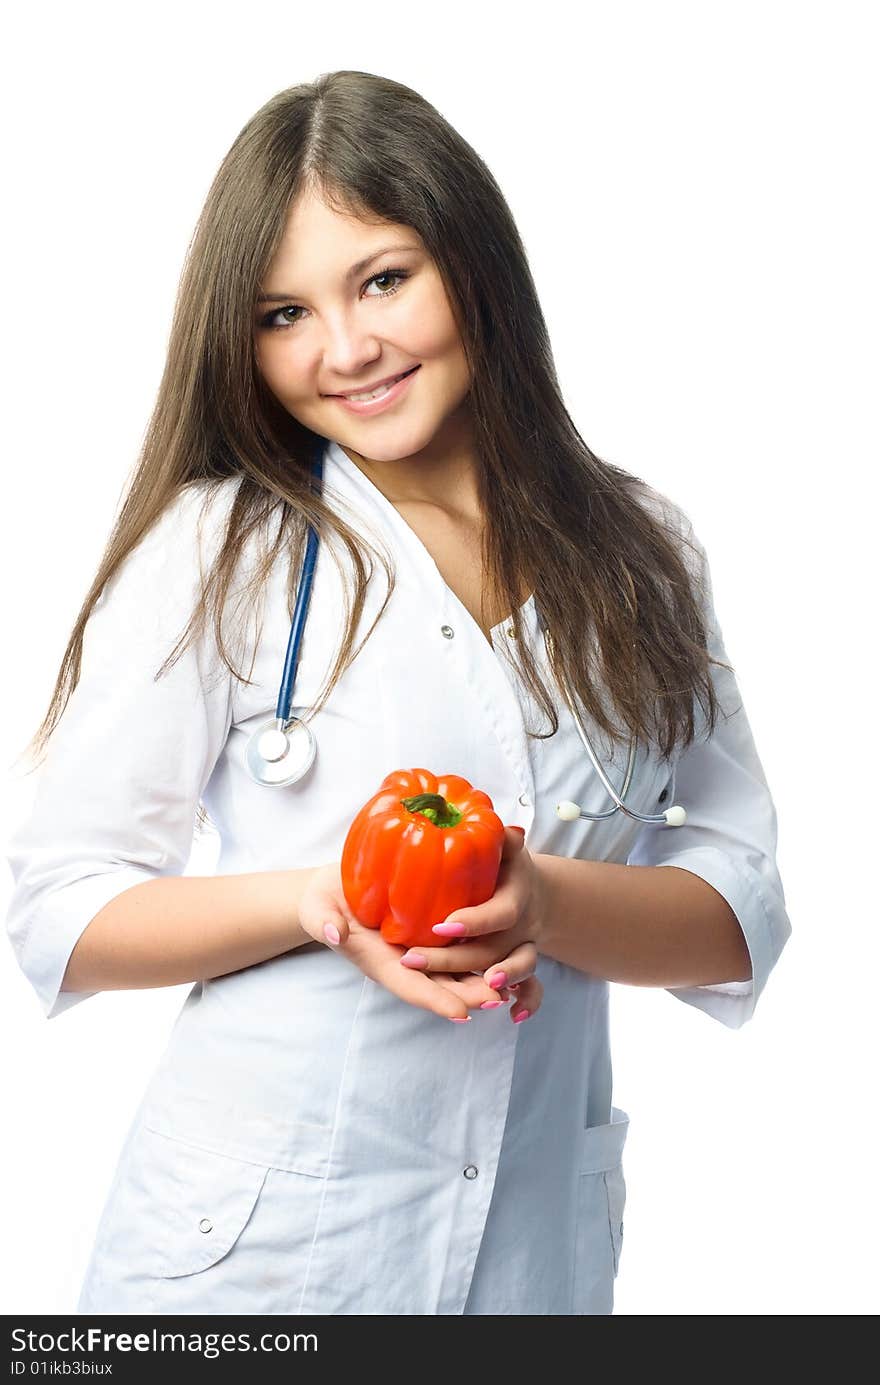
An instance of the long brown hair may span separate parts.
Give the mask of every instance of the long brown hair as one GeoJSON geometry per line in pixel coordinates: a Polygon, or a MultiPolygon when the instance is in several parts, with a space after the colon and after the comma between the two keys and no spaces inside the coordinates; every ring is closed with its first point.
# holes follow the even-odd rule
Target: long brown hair
{"type": "Polygon", "coordinates": [[[303,189],[316,189],[337,210],[367,219],[378,218],[415,228],[439,269],[456,316],[471,372],[470,403],[478,457],[485,579],[511,612],[524,677],[550,722],[549,737],[559,727],[556,712],[523,635],[520,609],[522,589],[533,592],[553,637],[548,649],[555,678],[562,676],[589,718],[615,741],[629,734],[651,741],[666,759],[695,739],[695,700],[700,701],[711,733],[719,707],[709,672],[710,658],[698,583],[689,571],[683,526],[646,499],[642,478],[597,457],[580,436],[562,400],[545,323],[521,239],[503,195],[482,159],[429,102],[403,84],[369,73],[341,69],[275,94],[242,128],[214,177],[185,260],[171,326],[165,369],[141,452],[105,551],[66,648],[48,711],[30,746],[43,751],[79,678],[84,627],[106,583],[163,512],[192,484],[239,478],[222,543],[184,636],[163,669],[187,646],[210,612],[218,650],[230,673],[246,682],[229,657],[220,620],[242,548],[281,505],[276,540],[253,575],[251,593],[257,595],[281,546],[290,550],[288,597],[291,610],[309,523],[341,540],[353,560],[355,587],[342,642],[317,712],[349,662],[371,570],[360,537],[313,491],[308,475],[314,434],[287,413],[265,386],[257,366],[254,341],[256,298],[284,231],[291,203],[303,189]]]}

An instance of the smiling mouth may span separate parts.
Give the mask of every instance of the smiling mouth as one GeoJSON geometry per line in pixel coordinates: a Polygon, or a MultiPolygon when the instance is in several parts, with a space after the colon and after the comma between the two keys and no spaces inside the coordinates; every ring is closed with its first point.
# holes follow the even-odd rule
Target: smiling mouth
{"type": "Polygon", "coordinates": [[[351,392],[330,396],[345,399],[355,402],[366,402],[382,396],[392,389],[398,382],[414,372],[419,366],[415,366],[371,390],[351,392]]]}

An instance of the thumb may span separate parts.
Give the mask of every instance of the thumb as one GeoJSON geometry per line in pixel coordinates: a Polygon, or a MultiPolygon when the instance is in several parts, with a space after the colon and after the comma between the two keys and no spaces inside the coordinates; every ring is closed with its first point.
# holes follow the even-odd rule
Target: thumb
{"type": "Polygon", "coordinates": [[[324,941],[333,946],[341,946],[348,942],[349,934],[349,926],[346,918],[338,909],[332,907],[323,911],[321,929],[324,941]]]}
{"type": "Polygon", "coordinates": [[[316,941],[335,947],[344,945],[349,941],[350,931],[345,904],[333,879],[332,870],[328,867],[321,870],[305,891],[300,901],[299,912],[299,922],[303,930],[316,941]]]}
{"type": "Polygon", "coordinates": [[[508,849],[520,849],[524,846],[525,833],[525,829],[517,825],[507,824],[505,827],[505,837],[504,846],[508,849]]]}

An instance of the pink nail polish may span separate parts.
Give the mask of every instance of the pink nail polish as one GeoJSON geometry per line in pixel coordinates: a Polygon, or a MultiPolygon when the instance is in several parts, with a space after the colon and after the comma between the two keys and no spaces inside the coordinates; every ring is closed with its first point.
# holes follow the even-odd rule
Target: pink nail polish
{"type": "Polygon", "coordinates": [[[419,968],[427,965],[427,958],[423,955],[417,952],[408,952],[400,958],[401,964],[412,968],[419,968]]]}
{"type": "Polygon", "coordinates": [[[502,1004],[502,1000],[490,1000],[480,1004],[480,1008],[484,1009],[491,1008],[496,1008],[502,1004]]]}
{"type": "Polygon", "coordinates": [[[529,1018],[530,1013],[526,1008],[512,1017],[514,1023],[519,1023],[529,1018]]]}
{"type": "Polygon", "coordinates": [[[432,931],[442,936],[451,937],[456,937],[464,935],[467,930],[464,924],[456,922],[446,922],[437,924],[432,927],[432,931]]]}
{"type": "Polygon", "coordinates": [[[340,935],[337,929],[333,924],[328,922],[324,925],[323,930],[325,936],[331,944],[339,944],[340,940],[340,935]]]}
{"type": "Polygon", "coordinates": [[[471,1016],[464,1017],[449,1017],[452,1022],[463,1023],[470,1022],[471,1016]]]}
{"type": "Polygon", "coordinates": [[[507,983],[507,974],[503,971],[498,971],[489,980],[489,985],[494,989],[502,989],[507,983]]]}

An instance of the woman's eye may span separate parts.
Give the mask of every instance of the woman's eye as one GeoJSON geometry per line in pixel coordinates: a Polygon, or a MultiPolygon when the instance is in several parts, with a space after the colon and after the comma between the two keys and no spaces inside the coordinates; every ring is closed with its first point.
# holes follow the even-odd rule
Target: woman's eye
{"type": "MultiPolygon", "coordinates": [[[[381,280],[385,280],[396,279],[401,280],[408,276],[402,271],[388,270],[374,276],[366,284],[377,283],[381,280]]],[[[387,289],[381,291],[380,296],[386,296],[395,291],[399,284],[387,289]]]]}
{"type": "MultiPolygon", "coordinates": [[[[298,305],[290,304],[272,310],[262,318],[260,325],[272,329],[284,329],[295,325],[301,319],[283,316],[292,313],[299,313],[303,311],[298,305]]],[[[397,292],[403,282],[410,276],[406,270],[390,269],[373,276],[364,285],[365,290],[371,284],[378,284],[382,281],[397,280],[389,288],[381,288],[378,294],[368,296],[386,298],[397,292]]]]}

